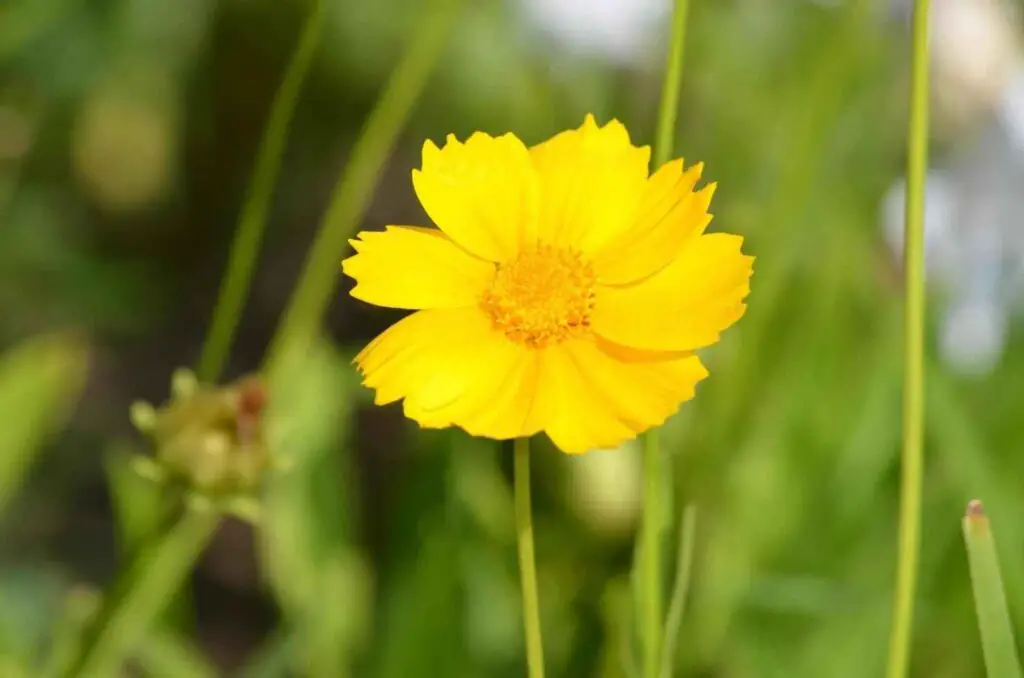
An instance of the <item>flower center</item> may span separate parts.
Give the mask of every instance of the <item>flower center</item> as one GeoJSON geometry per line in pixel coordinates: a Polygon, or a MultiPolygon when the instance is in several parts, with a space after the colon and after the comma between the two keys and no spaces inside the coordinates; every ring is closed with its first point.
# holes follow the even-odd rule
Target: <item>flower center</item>
{"type": "Polygon", "coordinates": [[[590,326],[590,313],[593,307],[596,276],[591,265],[583,260],[579,252],[542,244],[522,252],[515,260],[498,266],[494,280],[482,299],[482,306],[497,327],[511,339],[535,348],[542,348],[585,332],[590,326]]]}

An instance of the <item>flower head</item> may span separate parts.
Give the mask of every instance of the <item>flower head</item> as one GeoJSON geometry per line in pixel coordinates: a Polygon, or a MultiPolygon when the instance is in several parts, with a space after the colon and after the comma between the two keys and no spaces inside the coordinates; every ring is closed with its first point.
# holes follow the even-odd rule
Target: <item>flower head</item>
{"type": "Polygon", "coordinates": [[[740,253],[741,236],[705,233],[714,183],[696,191],[703,165],[684,168],[682,160],[671,161],[649,176],[649,148],[633,146],[624,127],[615,120],[600,128],[590,115],[582,125],[529,149],[511,133],[497,138],[476,132],[463,144],[450,135],[442,149],[429,141],[424,145],[422,169],[413,171],[413,184],[419,200],[438,229],[391,225],[383,232],[362,232],[351,242],[357,253],[343,262],[344,272],[357,281],[352,296],[376,305],[417,311],[379,335],[355,359],[379,405],[403,399],[405,414],[427,428],[458,426],[473,434],[502,440],[545,432],[560,449],[572,453],[614,446],[662,422],[688,400],[707,372],[693,351],[711,344],[744,313],[753,259],[740,253]]]}

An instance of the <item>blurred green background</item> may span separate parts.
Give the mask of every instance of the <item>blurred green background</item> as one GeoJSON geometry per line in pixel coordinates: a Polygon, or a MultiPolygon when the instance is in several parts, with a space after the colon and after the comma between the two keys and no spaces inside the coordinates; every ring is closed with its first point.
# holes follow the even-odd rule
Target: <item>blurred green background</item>
{"type": "MultiPolygon", "coordinates": [[[[695,502],[700,513],[693,589],[679,644],[677,676],[715,678],[879,675],[886,655],[895,556],[900,422],[900,272],[877,224],[882,196],[902,172],[907,83],[905,15],[899,3],[780,0],[692,0],[677,155],[706,162],[705,178],[719,182],[713,227],[743,234],[758,260],[747,317],[705,356],[713,375],[663,431],[672,462],[673,516],[695,502]]],[[[196,363],[269,107],[309,6],[299,0],[5,0],[0,6],[0,406],[0,676],[5,662],[44,655],[67,600],[108,582],[121,560],[138,507],[118,454],[146,448],[127,420],[132,400],[164,401],[173,368],[196,363]]],[[[172,633],[151,633],[130,676],[300,676],[295,657],[310,653],[321,663],[307,675],[374,678],[520,676],[524,673],[508,450],[454,431],[421,432],[394,407],[372,409],[348,360],[397,316],[349,299],[341,274],[314,367],[292,376],[291,392],[270,395],[294,426],[276,440],[299,462],[272,487],[265,531],[227,520],[194,573],[190,605],[172,633]]],[[[659,93],[668,3],[466,0],[436,70],[386,170],[363,227],[426,222],[408,180],[424,138],[511,130],[532,144],[580,122],[586,112],[623,119],[638,142],[650,143],[659,93]]],[[[912,675],[935,678],[980,676],[983,672],[959,523],[966,500],[981,496],[994,520],[1013,615],[1024,614],[1023,365],[1020,331],[1012,329],[999,367],[982,376],[957,376],[936,356],[929,360],[925,516],[912,675]]],[[[232,379],[257,369],[350,146],[420,15],[421,2],[335,0],[293,123],[257,277],[226,375],[232,379]]],[[[632,676],[630,570],[640,502],[639,450],[632,447],[569,459],[541,443],[535,456],[535,521],[547,664],[550,676],[632,676]]],[[[937,158],[971,133],[971,124],[937,115],[937,158]]]]}

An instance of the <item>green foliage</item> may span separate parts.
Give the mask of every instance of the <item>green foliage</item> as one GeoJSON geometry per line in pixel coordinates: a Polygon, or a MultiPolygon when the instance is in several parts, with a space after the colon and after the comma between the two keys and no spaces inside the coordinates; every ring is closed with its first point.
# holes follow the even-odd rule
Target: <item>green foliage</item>
{"type": "Polygon", "coordinates": [[[122,569],[95,615],[87,624],[80,644],[66,668],[57,675],[69,678],[80,676],[104,676],[116,672],[140,642],[146,641],[152,620],[165,609],[178,591],[218,524],[219,515],[208,506],[188,506],[169,528],[162,529],[141,544],[130,565],[122,569]]]}
{"type": "Polygon", "coordinates": [[[52,336],[26,342],[0,357],[0,410],[3,414],[3,423],[0,427],[0,509],[5,508],[43,442],[62,422],[75,402],[84,384],[87,356],[82,342],[74,337],[52,336]]]}
{"type": "Polygon", "coordinates": [[[137,651],[139,665],[146,675],[155,678],[216,678],[219,674],[198,649],[192,646],[190,642],[167,630],[151,631],[139,644],[137,651]]]}
{"type": "Polygon", "coordinates": [[[274,394],[266,419],[270,447],[278,454],[277,469],[268,476],[263,497],[264,515],[259,532],[264,573],[282,608],[294,640],[289,644],[290,664],[305,675],[318,677],[343,676],[349,671],[353,655],[365,642],[371,620],[372,580],[367,564],[353,541],[356,491],[350,464],[338,451],[348,449],[347,426],[353,380],[351,369],[330,347],[320,344],[300,359],[287,359],[291,369],[279,371],[269,387],[274,394]]]}

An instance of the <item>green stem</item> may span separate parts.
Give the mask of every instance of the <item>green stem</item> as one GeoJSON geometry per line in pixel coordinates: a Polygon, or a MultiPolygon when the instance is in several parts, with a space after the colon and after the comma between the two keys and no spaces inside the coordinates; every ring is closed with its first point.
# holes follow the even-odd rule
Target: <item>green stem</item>
{"type": "Polygon", "coordinates": [[[994,542],[990,522],[980,501],[975,500],[969,503],[963,522],[963,529],[970,566],[970,571],[986,669],[989,678],[1021,678],[1021,669],[994,542]]]}
{"type": "Polygon", "coordinates": [[[687,18],[689,0],[675,0],[674,7],[671,39],[662,88],[655,142],[653,152],[654,167],[662,165],[672,157],[674,146],[674,137],[679,105],[679,91],[683,73],[687,18]]]}
{"type": "Polygon", "coordinates": [[[339,263],[350,237],[367,208],[386,160],[393,147],[439,56],[456,13],[458,0],[435,0],[418,23],[419,28],[395,70],[357,140],[345,169],[336,186],[296,288],[281,322],[266,359],[267,372],[274,372],[286,349],[300,352],[313,338],[337,284],[339,263]]]}
{"type": "MultiPolygon", "coordinates": [[[[657,430],[646,433],[643,440],[644,474],[643,515],[641,556],[642,560],[642,608],[643,674],[645,678],[659,678],[663,627],[663,613],[661,533],[663,521],[660,460],[657,430]]],[[[662,88],[657,128],[653,151],[654,166],[658,167],[671,159],[674,147],[674,136],[679,106],[679,97],[684,61],[688,0],[675,0],[673,14],[671,38],[662,88]]]]}
{"type": "Polygon", "coordinates": [[[89,628],[70,669],[63,674],[67,678],[96,678],[116,672],[147,632],[152,622],[166,607],[172,597],[180,587],[211,538],[219,522],[219,514],[208,508],[188,508],[179,520],[141,549],[129,568],[122,572],[104,599],[100,611],[89,628]]]}
{"type": "Polygon", "coordinates": [[[663,603],[661,538],[662,534],[662,482],[658,430],[645,434],[643,450],[643,470],[644,484],[641,547],[640,552],[642,572],[641,578],[643,671],[644,678],[658,678],[662,639],[663,603]]]}
{"type": "Polygon", "coordinates": [[[521,580],[528,674],[529,678],[543,678],[544,672],[538,589],[535,563],[530,482],[529,438],[519,438],[514,441],[514,486],[517,539],[521,580]]]}
{"type": "Polygon", "coordinates": [[[697,515],[696,506],[689,505],[684,509],[680,531],[679,547],[677,555],[677,567],[670,605],[665,627],[665,637],[661,668],[661,678],[671,678],[677,650],[677,646],[691,581],[693,557],[696,538],[696,523],[697,515]]]}
{"type": "Polygon", "coordinates": [[[251,185],[232,246],[228,265],[214,312],[212,324],[202,350],[197,373],[199,380],[210,383],[216,382],[226,361],[251,283],[283,154],[287,139],[288,128],[298,101],[302,85],[316,54],[325,14],[325,0],[312,0],[312,6],[303,31],[274,100],[259,151],[251,185]]]}
{"type": "Polygon", "coordinates": [[[887,677],[902,678],[907,675],[913,622],[914,602],[919,553],[923,461],[924,379],[924,321],[925,303],[923,233],[925,179],[927,170],[929,82],[928,26],[929,0],[916,0],[913,23],[912,76],[908,144],[908,170],[905,212],[904,267],[905,279],[902,485],[901,490],[898,564],[887,677]]]}

